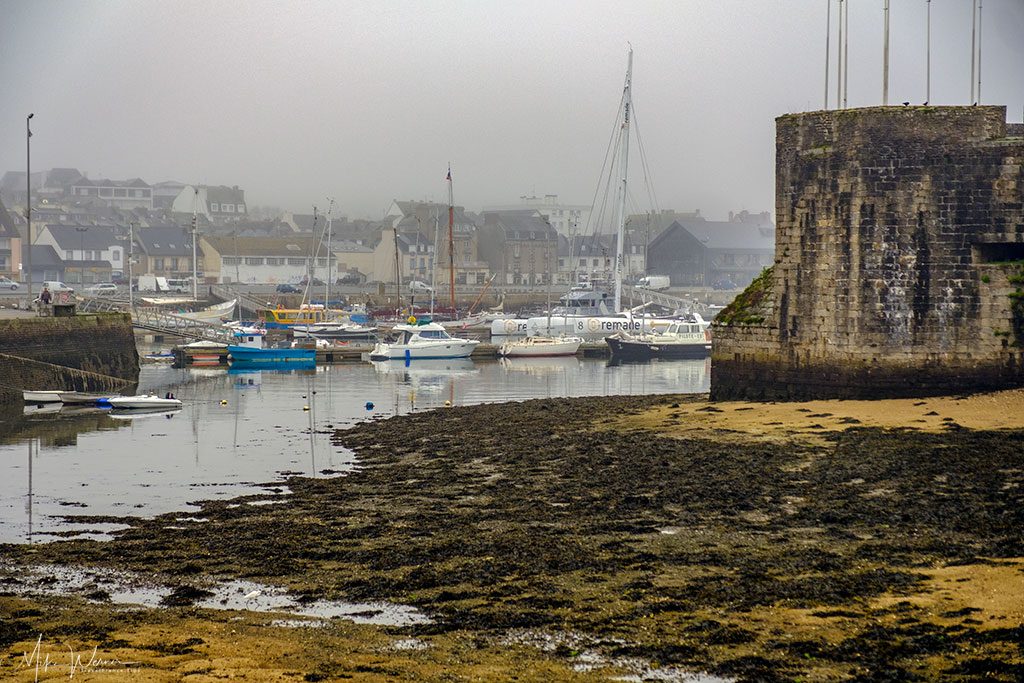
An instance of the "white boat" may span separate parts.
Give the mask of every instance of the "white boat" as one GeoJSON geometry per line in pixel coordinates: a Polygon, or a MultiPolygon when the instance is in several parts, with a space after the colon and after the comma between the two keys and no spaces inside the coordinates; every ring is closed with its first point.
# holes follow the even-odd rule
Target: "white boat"
{"type": "Polygon", "coordinates": [[[177,314],[178,316],[198,321],[214,322],[217,321],[226,321],[233,313],[238,300],[235,299],[228,301],[213,305],[197,311],[183,312],[177,314]]]}
{"type": "Polygon", "coordinates": [[[442,325],[435,323],[428,323],[423,325],[399,324],[393,328],[392,333],[398,336],[397,342],[379,342],[370,353],[370,360],[399,360],[464,358],[469,357],[480,341],[451,337],[442,325]]]}
{"type": "Polygon", "coordinates": [[[377,341],[377,328],[363,326],[349,322],[323,322],[307,325],[292,325],[293,338],[310,338],[349,341],[377,341]]]}
{"type": "Polygon", "coordinates": [[[182,345],[182,348],[191,349],[227,349],[227,344],[220,342],[205,340],[201,340],[182,345]]]}
{"type": "Polygon", "coordinates": [[[557,337],[536,336],[506,341],[499,347],[498,355],[504,357],[534,357],[557,356],[575,356],[583,341],[581,337],[557,337]]]}
{"type": "Polygon", "coordinates": [[[123,396],[111,397],[102,402],[101,405],[109,405],[113,408],[118,409],[168,409],[179,408],[183,405],[179,399],[173,398],[165,398],[154,395],[139,395],[137,396],[123,396]]]}
{"type": "Polygon", "coordinates": [[[54,390],[23,390],[23,399],[26,404],[61,403],[60,391],[54,390]]]}

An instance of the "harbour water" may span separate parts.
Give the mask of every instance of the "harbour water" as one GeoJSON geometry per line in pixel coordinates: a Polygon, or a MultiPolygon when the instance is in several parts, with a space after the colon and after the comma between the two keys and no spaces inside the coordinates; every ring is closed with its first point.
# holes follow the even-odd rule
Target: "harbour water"
{"type": "Polygon", "coordinates": [[[229,370],[223,367],[178,369],[163,364],[142,367],[138,392],[173,393],[184,402],[181,410],[170,414],[115,415],[94,409],[33,408],[0,414],[0,543],[40,542],[73,536],[103,538],[122,526],[115,518],[182,512],[180,524],[196,523],[188,514],[194,501],[249,496],[244,505],[281,503],[287,476],[341,476],[357,465],[351,452],[331,443],[330,434],[357,422],[415,411],[482,403],[570,396],[707,392],[709,383],[709,360],[691,360],[618,365],[608,361],[570,357],[475,362],[470,360],[340,364],[307,371],[229,370]]]}

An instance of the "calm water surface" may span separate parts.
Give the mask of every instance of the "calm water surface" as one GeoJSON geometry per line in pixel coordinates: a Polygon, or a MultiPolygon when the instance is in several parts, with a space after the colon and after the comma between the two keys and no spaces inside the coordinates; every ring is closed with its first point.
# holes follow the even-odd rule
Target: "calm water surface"
{"type": "Polygon", "coordinates": [[[138,390],[162,394],[171,390],[185,404],[178,413],[119,416],[93,409],[75,411],[26,408],[24,414],[0,414],[0,542],[35,542],[73,535],[102,538],[120,525],[75,521],[75,515],[148,516],[181,510],[181,525],[195,523],[193,501],[262,494],[245,504],[271,504],[288,489],[281,483],[286,475],[335,476],[350,471],[355,463],[352,452],[329,443],[332,431],[361,421],[444,406],[568,396],[707,392],[709,384],[709,360],[693,360],[614,365],[605,360],[562,358],[491,361],[415,361],[407,368],[401,362],[330,365],[311,371],[230,371],[222,367],[177,369],[159,365],[143,366],[138,390]]]}

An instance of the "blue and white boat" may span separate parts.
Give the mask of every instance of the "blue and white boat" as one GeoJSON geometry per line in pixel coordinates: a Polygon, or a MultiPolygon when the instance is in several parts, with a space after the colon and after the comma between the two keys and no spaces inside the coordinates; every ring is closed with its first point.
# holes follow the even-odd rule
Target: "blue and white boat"
{"type": "Polygon", "coordinates": [[[314,348],[285,347],[279,348],[264,348],[264,341],[265,331],[257,328],[241,328],[234,333],[235,343],[227,347],[230,360],[245,362],[290,362],[315,363],[316,352],[314,348]]]}

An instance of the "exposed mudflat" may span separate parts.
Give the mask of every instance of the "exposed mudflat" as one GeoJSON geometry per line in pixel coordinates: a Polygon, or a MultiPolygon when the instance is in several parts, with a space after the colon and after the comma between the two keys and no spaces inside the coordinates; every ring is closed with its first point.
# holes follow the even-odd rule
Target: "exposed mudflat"
{"type": "MultiPolygon", "coordinates": [[[[150,520],[124,520],[133,527],[108,543],[81,541],[2,549],[12,563],[73,563],[160,574],[180,586],[177,595],[200,595],[213,580],[244,579],[287,587],[301,600],[388,601],[418,607],[432,622],[400,627],[364,626],[337,619],[317,628],[288,628],[261,615],[179,607],[141,612],[67,598],[29,597],[16,569],[0,576],[0,588],[21,597],[0,598],[0,646],[7,654],[0,676],[18,670],[19,658],[43,634],[43,642],[69,638],[120,658],[144,662],[134,674],[172,681],[194,666],[200,679],[225,676],[388,679],[393,678],[503,680],[601,680],[621,675],[681,680],[685,670],[748,680],[1020,680],[1024,675],[1024,434],[1015,423],[970,423],[954,404],[868,402],[878,416],[904,415],[875,426],[847,402],[818,402],[814,405],[718,404],[678,396],[546,400],[439,410],[359,425],[334,437],[357,451],[361,467],[351,476],[328,479],[290,479],[288,504],[260,506],[208,501],[184,529],[175,514],[150,520]]],[[[998,399],[981,413],[1005,410],[998,399]]]]}

